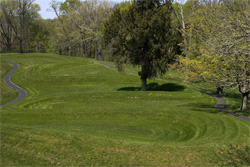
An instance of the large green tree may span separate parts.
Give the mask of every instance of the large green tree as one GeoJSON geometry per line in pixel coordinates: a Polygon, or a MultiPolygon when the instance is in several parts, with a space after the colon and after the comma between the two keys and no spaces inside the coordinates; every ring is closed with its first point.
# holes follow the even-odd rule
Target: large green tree
{"type": "Polygon", "coordinates": [[[171,44],[171,35],[172,31],[171,24],[171,16],[172,8],[171,1],[153,0],[137,1],[132,1],[130,7],[126,10],[116,9],[112,15],[109,20],[105,25],[105,36],[107,43],[111,42],[113,50],[112,52],[117,64],[119,70],[122,70],[124,64],[129,62],[136,66],[140,66],[141,70],[139,73],[142,83],[141,90],[146,92],[146,87],[147,79],[157,76],[165,73],[168,67],[168,65],[173,59],[172,49],[171,44]]]}
{"type": "Polygon", "coordinates": [[[249,31],[250,29],[250,22],[249,18],[250,14],[250,2],[247,0],[224,0],[220,1],[212,1],[209,4],[201,3],[202,8],[197,13],[200,25],[194,29],[199,32],[200,36],[199,37],[200,42],[199,51],[202,55],[188,59],[183,59],[182,63],[188,67],[188,72],[190,77],[189,80],[194,80],[194,78],[200,78],[217,86],[225,86],[238,89],[242,96],[241,110],[247,110],[248,97],[250,92],[250,47],[249,43],[250,35],[249,31]]]}

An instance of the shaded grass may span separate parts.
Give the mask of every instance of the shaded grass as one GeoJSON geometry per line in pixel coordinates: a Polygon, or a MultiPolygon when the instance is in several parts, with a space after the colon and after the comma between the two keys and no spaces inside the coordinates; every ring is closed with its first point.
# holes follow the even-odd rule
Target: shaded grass
{"type": "Polygon", "coordinates": [[[221,163],[213,158],[222,145],[241,143],[246,146],[249,140],[249,127],[248,123],[231,116],[216,112],[213,106],[217,103],[213,98],[182,84],[180,80],[175,78],[176,73],[172,71],[161,80],[149,80],[150,91],[145,92],[137,91],[130,91],[140,86],[139,76],[127,73],[120,73],[115,70],[96,63],[89,59],[85,59],[54,55],[42,54],[28,54],[18,55],[7,54],[2,56],[2,60],[9,60],[18,64],[19,68],[13,75],[13,82],[26,90],[28,94],[26,98],[14,104],[1,108],[1,166],[113,166],[214,166],[221,163]],[[132,88],[127,91],[117,91],[122,88],[132,88]],[[168,75],[172,73],[172,78],[168,75]]]}
{"type": "MultiPolygon", "coordinates": [[[[161,85],[158,85],[158,83],[149,83],[151,84],[147,84],[147,90],[150,91],[171,91],[169,92],[176,91],[181,91],[185,90],[185,87],[182,85],[181,85],[174,83],[169,83],[161,85]]],[[[118,89],[118,91],[140,91],[141,89],[141,87],[126,87],[118,89]]]]}

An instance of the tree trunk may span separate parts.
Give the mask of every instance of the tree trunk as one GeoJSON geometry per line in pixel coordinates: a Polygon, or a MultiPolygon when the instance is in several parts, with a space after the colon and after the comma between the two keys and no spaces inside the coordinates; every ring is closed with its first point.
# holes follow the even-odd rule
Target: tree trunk
{"type": "Polygon", "coordinates": [[[147,89],[147,78],[141,78],[141,83],[142,83],[141,87],[141,91],[146,91],[147,89]]]}
{"type": "Polygon", "coordinates": [[[61,46],[59,50],[59,55],[62,55],[62,51],[61,46]]]}
{"type": "Polygon", "coordinates": [[[69,45],[69,56],[72,56],[72,42],[70,40],[69,45]]]}
{"type": "Polygon", "coordinates": [[[90,55],[89,53],[90,58],[92,58],[92,43],[93,43],[91,39],[89,46],[90,55]]]}
{"type": "Polygon", "coordinates": [[[82,47],[83,51],[83,58],[87,57],[86,56],[86,43],[83,38],[82,45],[83,49],[82,47]]]}
{"type": "Polygon", "coordinates": [[[85,42],[84,49],[84,57],[87,57],[87,48],[88,44],[89,43],[85,42]]]}
{"type": "Polygon", "coordinates": [[[95,44],[95,59],[98,60],[98,41],[96,39],[95,44]]]}
{"type": "Polygon", "coordinates": [[[80,43],[80,42],[77,43],[78,47],[78,56],[79,58],[81,54],[80,43]]]}
{"type": "Polygon", "coordinates": [[[247,106],[248,100],[249,92],[245,93],[241,93],[242,97],[241,108],[239,109],[243,110],[247,110],[247,106]]]}
{"type": "Polygon", "coordinates": [[[12,46],[11,47],[11,42],[8,41],[7,48],[8,52],[11,52],[12,46]]]}
{"type": "Polygon", "coordinates": [[[23,39],[20,39],[20,53],[23,53],[23,39]]]}
{"type": "Polygon", "coordinates": [[[141,68],[141,72],[139,72],[139,74],[141,77],[142,84],[141,87],[141,91],[146,91],[147,89],[147,78],[146,65],[145,64],[147,63],[143,62],[141,68]]]}
{"type": "Polygon", "coordinates": [[[9,52],[11,52],[12,46],[12,40],[11,42],[12,34],[12,30],[10,26],[8,24],[8,29],[7,42],[7,48],[9,52]]]}

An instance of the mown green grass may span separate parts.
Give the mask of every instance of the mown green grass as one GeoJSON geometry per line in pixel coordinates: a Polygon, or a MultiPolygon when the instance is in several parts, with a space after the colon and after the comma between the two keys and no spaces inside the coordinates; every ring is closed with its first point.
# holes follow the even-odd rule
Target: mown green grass
{"type": "Polygon", "coordinates": [[[86,59],[55,55],[43,54],[2,54],[1,61],[8,60],[17,63],[19,67],[12,77],[12,82],[21,87],[27,92],[27,97],[19,102],[1,108],[1,166],[136,166],[212,166],[223,164],[223,159],[216,159],[217,153],[230,144],[247,145],[250,139],[248,122],[239,119],[219,112],[214,109],[216,102],[213,98],[181,84],[181,80],[175,77],[175,71],[171,71],[161,79],[149,81],[150,91],[145,92],[137,91],[140,86],[140,81],[138,76],[128,73],[120,73],[116,70],[99,64],[90,59],[86,59]]]}
{"type": "MultiPolygon", "coordinates": [[[[250,117],[250,103],[248,109],[243,111],[241,109],[240,111],[241,101],[241,95],[237,89],[234,89],[226,87],[225,86],[224,91],[222,96],[225,100],[226,98],[226,103],[225,108],[231,111],[241,115],[250,117]]],[[[174,70],[170,68],[166,74],[162,76],[158,76],[156,80],[156,81],[161,80],[167,80],[168,82],[175,83],[179,84],[180,83],[185,85],[186,83],[183,82],[184,74],[176,70],[174,70]]],[[[189,86],[195,89],[200,89],[216,94],[216,87],[213,85],[209,83],[199,82],[201,83],[189,83],[189,86]]],[[[124,66],[125,70],[131,71],[132,72],[137,73],[140,71],[140,67],[131,65],[130,66],[129,64],[124,66]]],[[[116,66],[113,62],[103,62],[109,65],[116,66]]],[[[172,88],[171,85],[165,85],[168,86],[167,90],[175,89],[176,88],[172,88]]]]}

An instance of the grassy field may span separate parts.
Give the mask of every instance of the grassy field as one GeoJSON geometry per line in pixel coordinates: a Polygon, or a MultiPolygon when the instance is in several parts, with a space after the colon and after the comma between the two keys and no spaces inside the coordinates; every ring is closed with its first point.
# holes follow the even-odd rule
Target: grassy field
{"type": "MultiPolygon", "coordinates": [[[[241,99],[241,95],[238,90],[239,89],[234,89],[225,87],[223,93],[222,97],[225,99],[226,99],[227,105],[226,103],[225,108],[229,110],[238,114],[250,117],[250,107],[246,110],[242,111],[241,109],[240,111],[241,99]]],[[[175,70],[168,69],[170,70],[163,76],[158,76],[157,82],[159,80],[166,80],[171,83],[182,83],[182,78],[184,78],[184,74],[175,70]]],[[[208,83],[204,83],[202,82],[200,83],[189,83],[189,87],[193,88],[194,89],[202,89],[208,91],[208,92],[216,94],[216,87],[213,85],[208,83]]],[[[125,70],[132,71],[130,72],[138,73],[139,70],[140,72],[140,68],[139,67],[135,67],[131,65],[125,65],[125,70]]],[[[103,62],[106,64],[113,66],[115,66],[113,62],[103,62]]],[[[167,85],[168,87],[164,89],[167,90],[172,90],[174,89],[168,86],[170,85],[167,85]]]]}
{"type": "MultiPolygon", "coordinates": [[[[210,97],[182,84],[175,71],[170,71],[160,80],[149,80],[149,91],[145,92],[138,91],[140,86],[140,81],[138,76],[128,73],[120,73],[116,70],[102,65],[90,59],[77,58],[48,54],[1,54],[1,78],[11,67],[5,60],[13,61],[20,66],[11,78],[12,82],[24,89],[27,93],[27,97],[19,102],[1,108],[1,166],[215,166],[227,164],[226,155],[230,144],[243,146],[247,145],[250,139],[249,128],[249,123],[229,115],[218,112],[213,108],[217,101],[210,97]]],[[[1,81],[1,98],[15,98],[17,94],[2,93],[7,89],[1,81]]]]}

